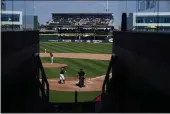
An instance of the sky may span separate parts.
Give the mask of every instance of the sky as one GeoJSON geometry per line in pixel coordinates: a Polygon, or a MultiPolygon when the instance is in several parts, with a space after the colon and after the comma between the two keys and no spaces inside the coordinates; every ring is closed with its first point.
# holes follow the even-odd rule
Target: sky
{"type": "MultiPolygon", "coordinates": [[[[51,20],[51,13],[102,13],[107,11],[105,11],[106,7],[106,1],[101,1],[97,0],[95,1],[14,1],[7,1],[6,4],[7,4],[6,9],[9,10],[16,10],[23,11],[23,15],[38,15],[38,17],[39,23],[43,24],[47,21],[51,20]]],[[[108,4],[109,12],[114,14],[114,25],[116,26],[120,26],[121,20],[121,14],[124,12],[129,13],[133,12],[137,12],[137,8],[136,5],[137,5],[136,1],[109,1],[108,4]]],[[[157,11],[164,12],[169,10],[170,12],[170,4],[168,7],[167,2],[168,1],[159,1],[159,8],[154,8],[157,10],[149,10],[152,11],[157,11]]],[[[26,20],[29,21],[29,19],[26,20]]],[[[31,18],[30,21],[32,21],[31,18]]]]}

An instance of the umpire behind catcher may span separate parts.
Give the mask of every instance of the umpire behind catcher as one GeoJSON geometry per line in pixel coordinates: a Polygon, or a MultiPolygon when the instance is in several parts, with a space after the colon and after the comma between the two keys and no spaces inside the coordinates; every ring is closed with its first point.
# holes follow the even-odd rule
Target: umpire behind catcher
{"type": "Polygon", "coordinates": [[[85,86],[84,83],[85,76],[84,78],[85,74],[86,73],[82,70],[84,69],[80,69],[79,73],[78,71],[79,79],[79,87],[81,88],[85,86]]]}

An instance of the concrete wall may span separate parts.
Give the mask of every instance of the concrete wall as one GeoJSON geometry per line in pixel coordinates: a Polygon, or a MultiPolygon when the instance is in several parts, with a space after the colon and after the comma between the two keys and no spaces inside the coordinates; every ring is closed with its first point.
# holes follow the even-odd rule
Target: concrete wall
{"type": "Polygon", "coordinates": [[[153,33],[131,32],[114,32],[114,37],[113,52],[118,56],[116,60],[113,61],[112,66],[116,66],[112,70],[113,73],[110,85],[110,93],[108,96],[106,104],[104,104],[105,108],[105,112],[170,112],[169,105],[170,107],[170,86],[169,82],[170,78],[170,65],[169,67],[170,61],[170,56],[169,52],[170,48],[169,42],[170,34],[153,33]]]}
{"type": "Polygon", "coordinates": [[[133,13],[129,13],[129,14],[127,18],[127,29],[129,30],[133,30],[133,13]]]}
{"type": "Polygon", "coordinates": [[[35,64],[32,57],[34,53],[40,52],[39,51],[39,32],[37,31],[16,31],[18,32],[10,31],[5,31],[7,32],[2,32],[2,79],[2,112],[32,112],[36,110],[35,106],[38,98],[39,98],[39,89],[36,80],[35,64]]]}
{"type": "Polygon", "coordinates": [[[121,94],[122,99],[121,102],[121,110],[127,112],[135,111],[136,112],[159,112],[163,111],[164,112],[169,111],[170,113],[169,105],[170,107],[170,87],[169,83],[170,77],[170,68],[169,63],[170,65],[170,59],[169,61],[170,56],[168,53],[170,49],[169,42],[169,40],[170,34],[147,33],[141,33],[121,32],[117,32],[119,33],[114,33],[115,35],[113,48],[113,52],[117,55],[122,64],[122,81],[121,89],[122,87],[123,91],[121,94]]]}
{"type": "Polygon", "coordinates": [[[29,29],[33,30],[34,28],[34,15],[24,15],[23,18],[23,23],[22,28],[29,29]]]}

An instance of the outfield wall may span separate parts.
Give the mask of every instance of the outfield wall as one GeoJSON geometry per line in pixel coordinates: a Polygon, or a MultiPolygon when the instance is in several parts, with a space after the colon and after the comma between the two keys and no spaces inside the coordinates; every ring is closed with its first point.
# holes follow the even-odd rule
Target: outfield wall
{"type": "Polygon", "coordinates": [[[95,36],[84,37],[80,36],[81,37],[77,36],[64,36],[50,35],[41,35],[40,33],[40,41],[45,42],[79,42],[94,43],[111,43],[113,42],[113,38],[109,37],[108,38],[105,36],[97,36],[93,37],[95,36]]]}

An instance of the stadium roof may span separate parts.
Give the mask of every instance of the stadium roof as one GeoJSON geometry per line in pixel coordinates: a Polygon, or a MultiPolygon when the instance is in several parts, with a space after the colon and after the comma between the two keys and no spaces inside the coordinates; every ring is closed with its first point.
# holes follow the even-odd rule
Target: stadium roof
{"type": "Polygon", "coordinates": [[[58,28],[63,27],[70,28],[71,27],[75,28],[76,27],[80,27],[80,28],[82,27],[85,28],[83,27],[87,28],[85,27],[90,28],[94,28],[92,27],[96,28],[94,27],[99,28],[108,27],[112,27],[114,26],[102,25],[82,25],[78,26],[70,25],[42,25],[45,27],[60,27],[58,28]]]}
{"type": "Polygon", "coordinates": [[[109,13],[105,12],[107,13],[50,13],[53,15],[112,15],[114,13],[109,13]]]}

